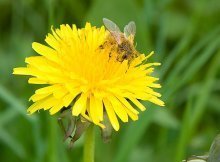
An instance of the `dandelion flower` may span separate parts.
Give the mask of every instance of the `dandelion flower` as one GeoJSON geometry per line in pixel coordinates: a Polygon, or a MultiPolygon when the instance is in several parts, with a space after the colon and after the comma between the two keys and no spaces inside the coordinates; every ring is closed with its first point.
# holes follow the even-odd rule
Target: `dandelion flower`
{"type": "Polygon", "coordinates": [[[93,123],[102,127],[104,122],[103,113],[106,113],[113,128],[117,131],[120,129],[118,118],[124,122],[128,122],[128,119],[137,120],[139,112],[135,109],[139,108],[142,112],[147,108],[139,101],[149,101],[163,107],[164,103],[158,98],[162,96],[151,88],[160,88],[160,84],[154,83],[159,79],[151,76],[155,65],[159,65],[159,63],[143,63],[154,53],[151,53],[147,56],[141,54],[130,63],[126,60],[120,62],[108,55],[111,53],[111,48],[106,47],[102,49],[99,48],[105,41],[109,33],[103,26],[100,28],[92,27],[90,23],[86,23],[85,28],[79,29],[74,25],[71,27],[68,25],[61,25],[59,29],[52,30],[52,34],[48,34],[45,40],[48,45],[44,45],[34,42],[31,47],[40,55],[26,58],[27,67],[23,67],[15,68],[13,74],[24,75],[30,75],[28,82],[30,84],[44,84],[43,88],[37,89],[30,99],[34,103],[26,110],[31,114],[39,110],[49,110],[51,115],[55,114],[65,107],[71,107],[72,116],[81,116],[93,123]]]}

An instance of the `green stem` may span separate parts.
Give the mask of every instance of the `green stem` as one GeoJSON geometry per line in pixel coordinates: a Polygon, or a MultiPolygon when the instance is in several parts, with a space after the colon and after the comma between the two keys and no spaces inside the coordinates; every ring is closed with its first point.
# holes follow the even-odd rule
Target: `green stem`
{"type": "Polygon", "coordinates": [[[83,162],[94,162],[95,145],[95,139],[94,126],[92,123],[87,130],[86,129],[85,136],[84,149],[83,162]]]}

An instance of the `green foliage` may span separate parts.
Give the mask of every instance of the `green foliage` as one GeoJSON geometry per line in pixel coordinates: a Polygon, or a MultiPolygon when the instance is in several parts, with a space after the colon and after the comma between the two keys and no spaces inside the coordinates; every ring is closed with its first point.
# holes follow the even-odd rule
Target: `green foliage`
{"type": "Polygon", "coordinates": [[[100,131],[96,127],[96,162],[134,162],[141,162],[145,161],[154,162],[178,162],[194,154],[201,155],[207,152],[213,139],[219,131],[220,117],[220,95],[220,37],[220,27],[219,22],[220,4],[218,0],[207,1],[203,0],[185,1],[169,0],[156,1],[150,0],[113,0],[109,1],[97,0],[50,0],[46,1],[40,0],[18,0],[14,1],[0,0],[0,75],[0,151],[0,161],[47,162],[73,161],[82,162],[83,138],[76,142],[72,150],[68,150],[68,145],[62,142],[62,133],[56,121],[56,116],[49,116],[47,112],[42,111],[31,116],[27,115],[28,98],[37,86],[28,85],[25,77],[12,76],[12,68],[25,65],[24,58],[34,54],[30,44],[34,41],[43,43],[44,36],[49,32],[51,26],[58,27],[61,23],[76,24],[80,27],[84,26],[86,20],[97,26],[102,25],[102,18],[105,17],[117,23],[121,28],[131,20],[135,20],[137,27],[136,41],[138,50],[146,54],[153,50],[156,52],[152,61],[162,62],[162,66],[158,67],[154,75],[158,76],[163,87],[160,91],[166,104],[166,108],[161,108],[148,103],[144,103],[148,109],[141,114],[138,121],[123,125],[119,132],[113,134],[112,143],[104,144],[100,138],[100,131]]]}

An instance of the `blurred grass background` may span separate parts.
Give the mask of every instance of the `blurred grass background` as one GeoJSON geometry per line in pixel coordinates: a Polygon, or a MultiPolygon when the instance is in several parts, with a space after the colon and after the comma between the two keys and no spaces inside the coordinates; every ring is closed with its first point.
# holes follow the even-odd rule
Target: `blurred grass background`
{"type": "Polygon", "coordinates": [[[26,77],[12,76],[12,68],[25,65],[24,58],[36,54],[31,48],[32,41],[44,43],[44,38],[50,30],[50,26],[59,27],[59,24],[75,24],[79,27],[83,27],[86,21],[98,26],[102,25],[102,18],[106,17],[117,23],[121,28],[131,20],[135,20],[137,27],[136,41],[138,50],[146,54],[153,50],[157,52],[150,61],[160,61],[163,65],[158,67],[154,75],[160,77],[160,82],[163,87],[160,91],[166,104],[165,109],[146,103],[148,110],[141,114],[138,121],[123,125],[119,132],[114,134],[111,144],[104,144],[100,138],[100,132],[98,127],[96,133],[96,162],[178,162],[192,155],[201,155],[208,151],[213,138],[220,132],[220,27],[220,0],[181,0],[113,0],[109,1],[95,0],[0,0],[0,88],[0,161],[46,162],[81,162],[82,158],[83,138],[76,142],[75,146],[72,150],[68,150],[67,145],[62,142],[62,133],[58,126],[55,116],[49,116],[47,112],[42,111],[31,116],[26,115],[26,110],[29,105],[28,99],[38,86],[28,85],[26,77]]]}

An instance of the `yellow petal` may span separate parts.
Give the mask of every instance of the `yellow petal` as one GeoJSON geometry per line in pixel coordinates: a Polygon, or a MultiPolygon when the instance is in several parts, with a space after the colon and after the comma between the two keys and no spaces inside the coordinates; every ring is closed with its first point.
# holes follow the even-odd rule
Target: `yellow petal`
{"type": "Polygon", "coordinates": [[[32,73],[31,69],[25,67],[21,67],[19,68],[14,68],[13,70],[13,74],[20,75],[31,75],[32,73]]]}
{"type": "Polygon", "coordinates": [[[157,97],[161,97],[161,94],[154,91],[152,91],[154,90],[148,87],[146,89],[145,87],[145,91],[144,89],[145,93],[147,93],[157,97]]]}
{"type": "Polygon", "coordinates": [[[139,112],[133,108],[130,104],[125,98],[118,96],[116,96],[125,107],[131,111],[136,114],[139,114],[139,112]]]}
{"type": "Polygon", "coordinates": [[[77,95],[74,95],[70,93],[68,94],[67,95],[63,97],[63,103],[65,107],[68,107],[76,96],[77,95]]]}
{"type": "Polygon", "coordinates": [[[146,59],[150,58],[154,53],[154,51],[152,51],[153,52],[149,52],[151,53],[149,54],[144,58],[146,59]]]}
{"type": "Polygon", "coordinates": [[[113,96],[109,96],[108,98],[110,101],[115,112],[118,116],[123,122],[128,122],[128,116],[126,110],[125,112],[125,108],[118,99],[113,96]]]}
{"type": "Polygon", "coordinates": [[[49,86],[42,88],[41,88],[35,91],[36,94],[44,94],[47,93],[45,94],[51,93],[61,88],[61,86],[59,85],[55,85],[57,84],[49,86]]]}
{"type": "Polygon", "coordinates": [[[53,94],[55,98],[61,98],[69,92],[62,86],[62,87],[58,89],[53,91],[53,94]]]}
{"type": "Polygon", "coordinates": [[[153,83],[149,85],[149,87],[156,88],[161,88],[161,85],[159,84],[153,83]]]}
{"type": "Polygon", "coordinates": [[[117,131],[119,130],[119,123],[116,116],[113,108],[111,104],[108,99],[105,98],[103,99],[106,111],[108,115],[110,121],[114,129],[117,131]]]}
{"type": "Polygon", "coordinates": [[[59,62],[59,57],[58,59],[57,53],[56,51],[46,46],[36,42],[32,43],[32,48],[39,54],[46,57],[48,59],[55,62],[59,62]]]}
{"type": "Polygon", "coordinates": [[[49,93],[45,94],[35,94],[30,97],[29,101],[32,100],[34,102],[41,100],[41,99],[45,98],[51,94],[49,93]]]}
{"type": "Polygon", "coordinates": [[[130,118],[134,121],[138,120],[138,115],[134,113],[128,109],[125,109],[125,110],[128,114],[130,118]]]}
{"type": "Polygon", "coordinates": [[[62,109],[63,107],[64,106],[62,101],[60,101],[57,105],[53,106],[50,110],[50,114],[52,115],[56,113],[62,109]]]}
{"type": "Polygon", "coordinates": [[[152,66],[160,66],[162,64],[160,63],[154,62],[156,63],[149,63],[142,65],[143,70],[144,69],[148,68],[152,66]]]}
{"type": "Polygon", "coordinates": [[[140,103],[136,98],[129,97],[128,99],[132,101],[130,102],[132,102],[142,111],[146,110],[145,106],[140,103]]]}
{"type": "Polygon", "coordinates": [[[34,78],[30,78],[28,81],[29,84],[48,84],[48,81],[42,80],[43,79],[34,78]]]}
{"type": "Polygon", "coordinates": [[[57,40],[56,40],[52,34],[48,34],[48,35],[45,40],[49,46],[50,45],[52,48],[56,49],[59,49],[59,44],[57,40]]]}
{"type": "Polygon", "coordinates": [[[50,108],[56,104],[57,104],[57,99],[53,98],[55,97],[50,96],[49,97],[43,98],[43,99],[36,102],[29,107],[27,111],[31,114],[38,110],[42,109],[46,110],[50,108]]]}
{"type": "Polygon", "coordinates": [[[149,100],[149,101],[156,104],[160,106],[165,106],[164,102],[157,98],[158,97],[153,97],[147,100],[149,100]]]}
{"type": "Polygon", "coordinates": [[[87,99],[87,95],[88,94],[82,93],[78,100],[77,100],[73,106],[72,111],[73,116],[78,116],[86,105],[87,99]]]}
{"type": "Polygon", "coordinates": [[[96,98],[96,103],[97,111],[97,115],[100,121],[103,121],[103,103],[101,99],[100,98],[96,98]]]}
{"type": "Polygon", "coordinates": [[[95,124],[99,123],[99,117],[98,116],[96,103],[95,99],[93,95],[91,95],[90,98],[90,102],[89,106],[90,114],[92,119],[95,124]]]}

